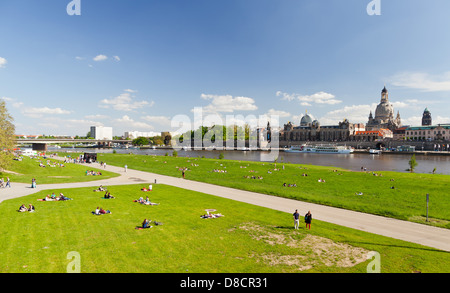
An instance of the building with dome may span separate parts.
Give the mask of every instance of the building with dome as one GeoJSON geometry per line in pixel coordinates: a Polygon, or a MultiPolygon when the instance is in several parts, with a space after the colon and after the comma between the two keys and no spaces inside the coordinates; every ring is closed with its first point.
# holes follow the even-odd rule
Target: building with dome
{"type": "Polygon", "coordinates": [[[361,125],[352,124],[346,119],[345,119],[337,125],[320,125],[319,121],[313,118],[306,112],[302,117],[298,126],[296,126],[291,122],[286,123],[280,133],[280,142],[283,144],[292,144],[309,141],[322,141],[326,142],[349,141],[359,128],[361,125]]]}
{"type": "Polygon", "coordinates": [[[368,121],[366,125],[366,131],[374,131],[382,129],[388,129],[392,131],[401,127],[401,120],[399,111],[394,119],[394,110],[392,105],[389,101],[389,95],[388,91],[385,86],[381,93],[381,100],[376,109],[375,113],[375,117],[373,117],[372,112],[370,112],[368,121]]]}

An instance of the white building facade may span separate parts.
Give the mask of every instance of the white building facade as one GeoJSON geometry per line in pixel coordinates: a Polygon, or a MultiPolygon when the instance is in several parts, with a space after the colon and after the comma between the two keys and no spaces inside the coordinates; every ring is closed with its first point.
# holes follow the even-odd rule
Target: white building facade
{"type": "Polygon", "coordinates": [[[112,127],[95,126],[91,126],[90,134],[91,136],[92,137],[97,140],[112,140],[113,136],[113,132],[112,127]]]}

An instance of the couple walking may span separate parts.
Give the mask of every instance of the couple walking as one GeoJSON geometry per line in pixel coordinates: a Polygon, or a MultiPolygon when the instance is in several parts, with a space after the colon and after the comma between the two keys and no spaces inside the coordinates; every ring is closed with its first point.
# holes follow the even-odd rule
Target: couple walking
{"type": "MultiPolygon", "coordinates": [[[[310,231],[311,227],[312,215],[309,210],[308,212],[304,218],[306,224],[306,228],[309,228],[310,231]]],[[[294,214],[293,212],[294,224],[294,229],[298,229],[299,225],[299,215],[298,210],[295,210],[294,214]]]]}

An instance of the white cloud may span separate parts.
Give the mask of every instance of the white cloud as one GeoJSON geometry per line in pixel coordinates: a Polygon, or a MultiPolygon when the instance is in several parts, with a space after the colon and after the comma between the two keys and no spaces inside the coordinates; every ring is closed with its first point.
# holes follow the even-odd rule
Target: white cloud
{"type": "Polygon", "coordinates": [[[77,119],[69,119],[64,121],[66,127],[72,128],[73,127],[78,127],[81,125],[82,125],[88,129],[88,127],[93,126],[104,126],[104,124],[100,122],[91,120],[77,119]]]}
{"type": "Polygon", "coordinates": [[[0,58],[0,68],[4,68],[6,67],[7,61],[5,58],[1,57],[0,58]]]}
{"type": "Polygon", "coordinates": [[[147,116],[142,117],[142,119],[149,122],[154,123],[161,125],[170,126],[171,124],[171,119],[170,117],[162,116],[151,116],[147,115],[147,116]]]}
{"type": "Polygon", "coordinates": [[[75,59],[78,60],[84,60],[85,58],[84,57],[76,56],[75,59]]]}
{"type": "Polygon", "coordinates": [[[110,117],[106,115],[97,114],[95,115],[87,115],[83,118],[90,119],[106,119],[110,117]]]}
{"type": "Polygon", "coordinates": [[[22,102],[16,102],[16,99],[8,97],[1,97],[0,99],[3,99],[5,102],[12,103],[12,106],[15,108],[20,108],[22,107],[24,103],[22,102]]]}
{"type": "Polygon", "coordinates": [[[32,108],[27,108],[23,109],[22,114],[28,117],[37,118],[44,117],[42,116],[49,115],[60,115],[69,114],[72,112],[70,111],[59,108],[55,108],[43,107],[39,108],[31,107],[32,108]]]}
{"type": "Polygon", "coordinates": [[[321,91],[310,95],[290,94],[279,91],[275,94],[283,100],[291,101],[296,100],[300,101],[301,106],[309,106],[313,105],[310,103],[333,105],[338,104],[342,102],[341,100],[337,100],[333,94],[328,93],[321,91]]]}
{"type": "Polygon", "coordinates": [[[154,102],[140,101],[133,101],[133,97],[132,97],[130,92],[126,92],[114,98],[110,99],[104,99],[100,101],[99,107],[104,108],[112,108],[119,111],[131,111],[142,108],[142,107],[147,106],[151,106],[155,103],[154,102]]]}
{"type": "Polygon", "coordinates": [[[281,118],[290,117],[291,115],[291,114],[285,111],[278,110],[272,109],[271,109],[265,114],[268,116],[277,116],[281,118]]]}
{"type": "Polygon", "coordinates": [[[104,55],[98,55],[92,59],[95,61],[104,61],[108,59],[108,57],[104,55]]]}
{"type": "Polygon", "coordinates": [[[346,106],[343,108],[327,112],[325,116],[319,119],[318,119],[321,125],[335,125],[344,120],[344,119],[348,119],[352,123],[367,123],[370,111],[374,114],[374,110],[378,104],[374,103],[370,105],[358,105],[346,106]]]}
{"type": "Polygon", "coordinates": [[[124,117],[115,120],[115,122],[119,124],[122,127],[126,126],[127,127],[131,127],[140,130],[151,130],[155,128],[147,123],[135,121],[133,119],[126,115],[122,116],[124,117]]]}
{"type": "Polygon", "coordinates": [[[417,72],[404,72],[395,75],[390,78],[392,84],[396,86],[403,87],[425,91],[429,92],[446,91],[450,91],[450,72],[446,72],[440,75],[431,75],[427,73],[417,72]]]}
{"type": "Polygon", "coordinates": [[[121,60],[119,56],[113,56],[113,57],[116,61],[120,61],[121,60]]]}
{"type": "Polygon", "coordinates": [[[14,100],[13,98],[7,97],[1,97],[1,99],[2,99],[6,102],[10,102],[14,100]]]}
{"type": "Polygon", "coordinates": [[[210,104],[205,107],[203,107],[203,111],[207,113],[221,113],[219,112],[231,113],[235,111],[252,111],[258,109],[253,99],[248,97],[234,97],[230,95],[214,95],[202,94],[201,98],[205,100],[211,100],[211,104],[210,104]]]}

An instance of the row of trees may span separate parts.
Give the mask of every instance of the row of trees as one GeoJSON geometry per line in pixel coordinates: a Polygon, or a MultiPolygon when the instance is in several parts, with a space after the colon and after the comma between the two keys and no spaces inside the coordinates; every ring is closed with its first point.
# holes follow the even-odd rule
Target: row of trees
{"type": "Polygon", "coordinates": [[[165,143],[163,139],[161,136],[157,136],[153,137],[139,137],[135,139],[132,140],[132,144],[136,146],[151,145],[161,145],[165,144],[165,143]]]}
{"type": "MultiPolygon", "coordinates": [[[[181,143],[186,140],[208,140],[214,143],[216,139],[222,139],[222,141],[243,141],[256,140],[257,136],[257,132],[252,132],[249,125],[240,126],[236,125],[228,126],[228,127],[221,125],[216,125],[211,127],[201,126],[196,130],[188,131],[180,135],[173,137],[174,140],[181,143]]],[[[170,145],[172,137],[166,137],[156,136],[154,137],[139,137],[133,140],[132,144],[137,146],[148,145],[170,145]]]]}
{"type": "Polygon", "coordinates": [[[15,132],[15,125],[13,124],[14,118],[8,113],[5,101],[0,99],[0,172],[8,167],[12,160],[12,152],[15,147],[16,143],[15,132]]]}
{"type": "Polygon", "coordinates": [[[178,136],[174,137],[176,139],[181,143],[186,139],[190,139],[193,140],[197,139],[204,140],[209,140],[213,142],[217,139],[221,139],[223,141],[232,140],[247,141],[252,139],[255,140],[257,139],[257,132],[251,131],[250,126],[247,124],[243,126],[233,125],[229,126],[217,125],[210,127],[202,126],[195,130],[188,131],[178,136]]]}

